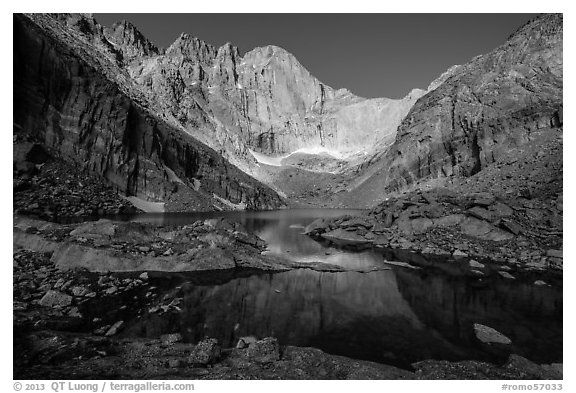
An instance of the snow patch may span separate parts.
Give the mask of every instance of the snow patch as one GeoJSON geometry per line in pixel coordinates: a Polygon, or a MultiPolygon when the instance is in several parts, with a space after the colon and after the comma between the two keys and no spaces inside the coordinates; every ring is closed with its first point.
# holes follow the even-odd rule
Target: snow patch
{"type": "Polygon", "coordinates": [[[240,204],[235,204],[226,199],[219,196],[213,193],[213,197],[218,200],[218,201],[231,208],[234,210],[245,210],[247,205],[243,202],[238,203],[240,204]]]}
{"type": "Polygon", "coordinates": [[[144,200],[135,196],[123,197],[135,206],[135,207],[140,209],[148,213],[161,213],[165,212],[165,203],[161,202],[152,202],[144,200]]]}
{"type": "Polygon", "coordinates": [[[309,147],[306,147],[298,149],[290,154],[291,155],[297,153],[301,153],[315,155],[326,154],[331,156],[337,159],[343,159],[349,156],[338,150],[330,149],[323,146],[313,146],[309,147]]]}
{"type": "Polygon", "coordinates": [[[287,155],[274,157],[269,156],[253,151],[250,149],[248,149],[249,151],[252,155],[257,161],[259,163],[271,166],[275,166],[279,167],[282,166],[281,161],[285,158],[289,156],[291,154],[287,155]]]}
{"type": "Polygon", "coordinates": [[[294,154],[299,153],[314,155],[319,155],[324,154],[340,160],[345,159],[359,152],[344,152],[337,150],[327,148],[323,146],[312,146],[310,147],[306,147],[300,148],[288,154],[283,155],[279,156],[268,156],[261,153],[256,152],[250,149],[248,149],[252,156],[256,159],[258,163],[273,166],[282,167],[282,160],[286,159],[294,154]]]}
{"type": "Polygon", "coordinates": [[[174,171],[165,165],[164,164],[164,169],[170,182],[174,182],[182,184],[185,184],[175,173],[174,171]]]}

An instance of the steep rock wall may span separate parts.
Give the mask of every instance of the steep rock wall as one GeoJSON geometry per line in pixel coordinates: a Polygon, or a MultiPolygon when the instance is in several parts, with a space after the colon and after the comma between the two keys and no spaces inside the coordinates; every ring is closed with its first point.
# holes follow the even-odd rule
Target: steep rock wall
{"type": "Polygon", "coordinates": [[[64,42],[21,15],[14,15],[14,120],[22,129],[43,141],[48,148],[80,168],[97,173],[124,193],[154,200],[168,200],[181,189],[185,188],[190,197],[203,200],[204,207],[214,201],[213,194],[230,202],[252,209],[274,208],[282,205],[282,201],[272,190],[240,171],[211,149],[152,114],[126,94],[121,85],[108,79],[103,71],[88,63],[64,42]]]}
{"type": "MultiPolygon", "coordinates": [[[[487,55],[478,56],[465,65],[451,68],[436,84],[431,85],[430,92],[418,100],[399,126],[395,142],[389,150],[377,157],[365,171],[373,173],[363,179],[363,183],[378,184],[382,195],[405,187],[421,179],[456,176],[471,176],[500,157],[505,156],[510,148],[530,142],[532,131],[543,128],[561,126],[563,109],[562,36],[562,15],[543,15],[523,26],[502,45],[487,55]]],[[[359,184],[357,191],[362,193],[363,185],[359,184]]]]}

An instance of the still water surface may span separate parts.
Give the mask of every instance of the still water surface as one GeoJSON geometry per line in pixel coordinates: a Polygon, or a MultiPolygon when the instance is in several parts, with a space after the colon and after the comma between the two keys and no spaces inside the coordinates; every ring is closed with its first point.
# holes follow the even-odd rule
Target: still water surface
{"type": "Polygon", "coordinates": [[[540,363],[562,362],[562,282],[555,282],[553,286],[535,286],[532,280],[506,280],[497,275],[481,279],[433,267],[417,269],[386,265],[385,260],[410,261],[421,256],[406,251],[378,250],[355,251],[342,249],[316,241],[302,234],[304,227],[318,217],[331,217],[360,212],[355,210],[318,209],[303,209],[260,212],[241,212],[142,214],[123,218],[135,221],[151,222],[161,225],[184,225],[198,220],[223,216],[239,222],[269,243],[269,253],[282,255],[297,261],[326,262],[350,268],[363,268],[389,266],[389,270],[366,272],[326,273],[305,269],[273,274],[258,274],[241,277],[233,274],[199,280],[195,275],[157,276],[153,281],[167,298],[181,298],[181,311],[163,314],[151,313],[135,318],[127,324],[126,335],[156,337],[164,333],[181,332],[186,341],[195,342],[205,337],[216,337],[225,347],[234,346],[239,337],[250,335],[260,338],[275,335],[283,345],[312,346],[330,353],[391,364],[408,368],[412,362],[431,358],[451,360],[472,359],[498,361],[504,360],[509,352],[487,348],[475,340],[472,325],[479,323],[495,328],[513,340],[512,351],[540,363]]]}

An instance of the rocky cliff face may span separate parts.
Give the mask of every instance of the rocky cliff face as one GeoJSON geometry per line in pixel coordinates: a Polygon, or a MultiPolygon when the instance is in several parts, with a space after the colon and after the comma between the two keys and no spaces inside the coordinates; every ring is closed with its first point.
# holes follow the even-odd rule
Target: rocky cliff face
{"type": "MultiPolygon", "coordinates": [[[[258,48],[244,54],[228,43],[219,48],[184,33],[167,50],[158,49],[127,21],[104,29],[89,15],[38,15],[30,15],[37,30],[17,27],[20,36],[16,56],[15,92],[17,123],[27,130],[45,130],[48,144],[109,179],[122,190],[151,198],[165,198],[183,183],[195,191],[214,194],[238,206],[275,206],[269,192],[220,158],[272,184],[271,175],[257,165],[256,157],[282,156],[292,152],[325,154],[335,165],[315,165],[327,172],[333,169],[350,178],[345,196],[338,196],[346,206],[375,205],[389,193],[409,187],[422,180],[471,176],[508,154],[511,149],[532,142],[534,131],[562,125],[562,15],[545,15],[523,26],[500,47],[463,65],[454,66],[430,84],[427,91],[416,89],[400,100],[359,98],[345,89],[335,90],[314,78],[289,52],[274,46],[258,48]],[[356,173],[347,169],[361,165],[356,173]]],[[[20,26],[29,22],[22,16],[20,26]]]]}
{"type": "MultiPolygon", "coordinates": [[[[563,89],[562,58],[562,15],[543,15],[523,26],[502,45],[487,55],[478,56],[465,65],[454,67],[430,86],[430,92],[418,100],[401,123],[393,146],[384,154],[376,158],[366,170],[363,183],[377,184],[379,189],[373,192],[383,194],[404,188],[418,181],[443,177],[465,177],[473,175],[500,158],[505,157],[509,150],[531,142],[534,131],[549,127],[562,127],[563,89]]],[[[360,183],[358,189],[366,188],[360,183]]]]}
{"type": "Polygon", "coordinates": [[[107,36],[116,38],[111,42],[107,40],[101,27],[91,18],[83,15],[67,16],[30,15],[15,15],[14,21],[14,122],[18,130],[39,140],[55,154],[74,164],[80,169],[98,174],[123,193],[148,199],[175,202],[180,210],[234,206],[255,209],[281,207],[282,202],[275,192],[250,177],[229,163],[219,154],[160,117],[155,103],[150,103],[118,65],[156,53],[156,49],[127,24],[117,24],[107,36]]]}
{"type": "Polygon", "coordinates": [[[189,132],[224,154],[242,168],[252,159],[247,150],[273,155],[293,152],[301,148],[324,148],[339,156],[371,150],[376,143],[392,143],[397,126],[414,103],[424,92],[416,89],[402,100],[360,98],[343,89],[335,90],[317,80],[289,52],[275,46],[257,48],[241,56],[237,48],[228,43],[217,48],[187,34],[182,34],[163,54],[131,63],[125,68],[129,74],[154,101],[162,103],[164,112],[189,132]]]}

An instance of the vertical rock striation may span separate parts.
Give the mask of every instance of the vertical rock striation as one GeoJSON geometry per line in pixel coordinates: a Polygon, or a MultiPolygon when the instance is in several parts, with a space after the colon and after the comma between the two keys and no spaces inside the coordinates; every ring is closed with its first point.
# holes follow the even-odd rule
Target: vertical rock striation
{"type": "Polygon", "coordinates": [[[271,189],[256,181],[229,163],[219,154],[161,118],[156,109],[117,65],[130,58],[138,59],[147,54],[155,54],[156,50],[127,24],[116,26],[115,45],[105,39],[103,30],[91,17],[83,16],[14,15],[14,122],[24,131],[42,142],[53,152],[82,169],[97,173],[123,193],[149,199],[177,203],[180,209],[213,209],[224,205],[257,209],[275,208],[282,205],[282,201],[271,189]],[[83,39],[74,38],[74,32],[83,39]]]}

